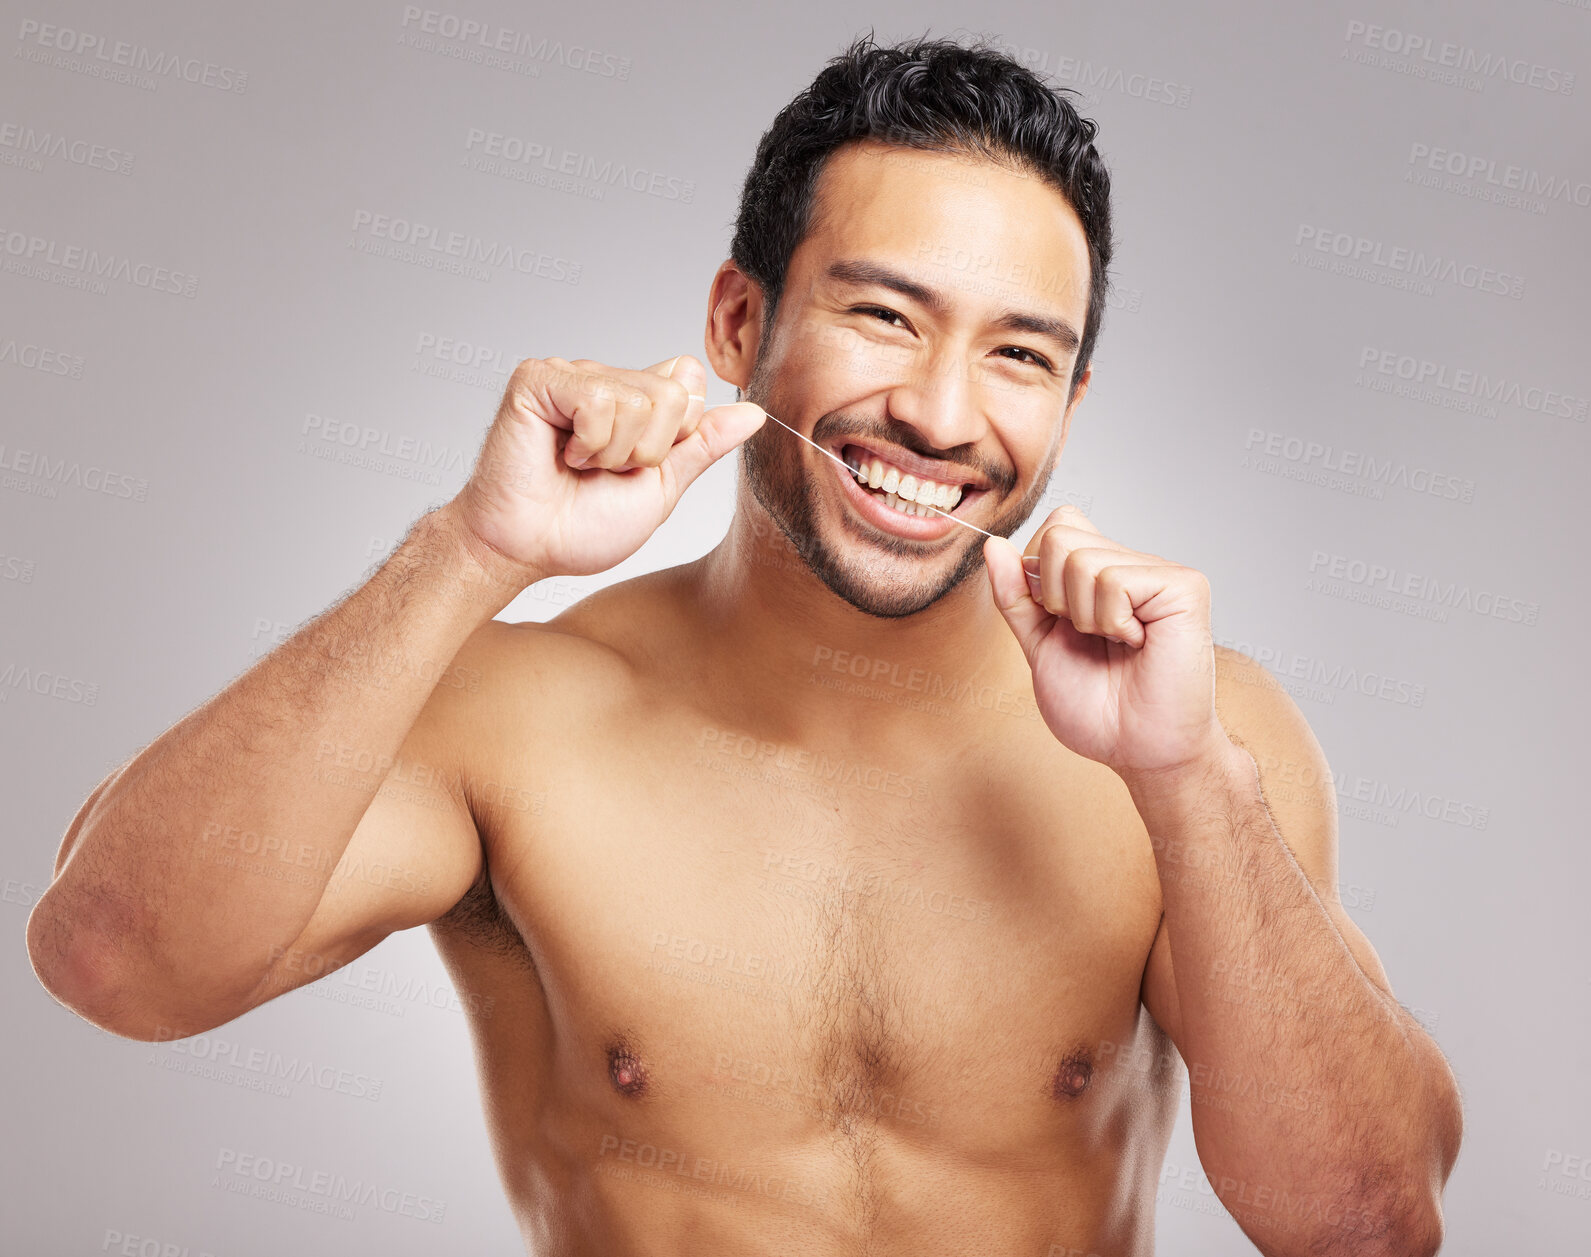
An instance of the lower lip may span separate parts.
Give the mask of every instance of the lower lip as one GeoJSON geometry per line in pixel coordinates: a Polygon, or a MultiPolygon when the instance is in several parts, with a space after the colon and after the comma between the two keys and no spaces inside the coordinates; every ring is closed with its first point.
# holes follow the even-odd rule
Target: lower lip
{"type": "Polygon", "coordinates": [[[903,538],[928,541],[941,539],[959,525],[945,514],[907,515],[885,504],[884,497],[863,489],[852,472],[836,463],[830,463],[844,487],[844,491],[859,513],[881,530],[903,538]]]}

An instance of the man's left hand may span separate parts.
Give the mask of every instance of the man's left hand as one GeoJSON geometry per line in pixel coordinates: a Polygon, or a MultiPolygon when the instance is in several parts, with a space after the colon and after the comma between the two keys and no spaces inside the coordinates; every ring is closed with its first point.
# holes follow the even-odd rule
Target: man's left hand
{"type": "Polygon", "coordinates": [[[1053,511],[1028,544],[1025,560],[1010,541],[997,537],[985,542],[983,551],[996,604],[1021,645],[1032,670],[1037,706],[1052,733],[1070,749],[1124,775],[1169,772],[1199,764],[1231,746],[1216,716],[1209,584],[1202,572],[1109,540],[1074,506],[1053,511]]]}

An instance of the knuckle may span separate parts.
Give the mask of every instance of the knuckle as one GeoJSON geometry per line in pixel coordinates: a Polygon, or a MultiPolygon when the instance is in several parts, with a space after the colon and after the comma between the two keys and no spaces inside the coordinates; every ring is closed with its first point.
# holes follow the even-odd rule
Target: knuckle
{"type": "Polygon", "coordinates": [[[684,382],[675,378],[670,378],[660,381],[665,399],[673,407],[677,407],[682,413],[688,405],[690,394],[689,390],[684,382]]]}

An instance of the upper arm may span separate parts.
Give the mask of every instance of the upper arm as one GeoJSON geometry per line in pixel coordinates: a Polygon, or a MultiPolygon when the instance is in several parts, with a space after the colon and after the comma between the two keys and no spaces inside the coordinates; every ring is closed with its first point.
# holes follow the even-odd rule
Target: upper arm
{"type": "MultiPolygon", "coordinates": [[[[1295,702],[1266,668],[1239,652],[1216,645],[1216,704],[1218,717],[1233,741],[1251,754],[1256,762],[1262,792],[1278,831],[1361,970],[1373,984],[1391,996],[1391,985],[1376,952],[1345,910],[1339,893],[1337,803],[1331,772],[1323,750],[1295,702]]],[[[1163,917],[1144,972],[1143,1003],[1174,1041],[1181,1039],[1171,945],[1163,917]]]]}
{"type": "MultiPolygon", "coordinates": [[[[322,977],[362,955],[392,933],[435,921],[455,906],[475,882],[484,865],[481,837],[468,801],[466,786],[479,748],[470,733],[484,724],[475,701],[491,657],[493,636],[501,626],[492,621],[468,640],[427,700],[335,866],[312,918],[288,947],[276,948],[267,973],[251,997],[249,1008],[322,977]],[[448,678],[474,678],[474,686],[453,686],[448,678]]],[[[361,785],[358,749],[327,746],[316,756],[321,780],[361,785]]]]}

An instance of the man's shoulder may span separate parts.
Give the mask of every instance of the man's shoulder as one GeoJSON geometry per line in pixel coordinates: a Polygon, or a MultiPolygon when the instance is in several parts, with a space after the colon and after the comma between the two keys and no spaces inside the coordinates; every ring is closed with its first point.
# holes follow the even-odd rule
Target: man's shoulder
{"type": "Polygon", "coordinates": [[[1327,758],[1315,733],[1288,689],[1267,667],[1240,651],[1215,645],[1215,699],[1218,717],[1231,739],[1253,756],[1269,798],[1271,787],[1288,786],[1318,812],[1330,811],[1332,800],[1332,776],[1327,758]]]}
{"type": "Polygon", "coordinates": [[[1292,699],[1276,676],[1265,666],[1243,652],[1215,643],[1215,701],[1224,723],[1228,711],[1237,718],[1251,721],[1275,714],[1278,708],[1292,705],[1292,699]]]}
{"type": "Polygon", "coordinates": [[[493,619],[479,626],[461,648],[453,663],[466,682],[478,681],[476,692],[510,696],[516,707],[539,696],[557,699],[579,693],[587,705],[607,695],[617,698],[632,689],[678,619],[679,580],[668,570],[619,581],[591,592],[547,621],[493,619]]]}

